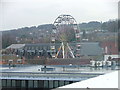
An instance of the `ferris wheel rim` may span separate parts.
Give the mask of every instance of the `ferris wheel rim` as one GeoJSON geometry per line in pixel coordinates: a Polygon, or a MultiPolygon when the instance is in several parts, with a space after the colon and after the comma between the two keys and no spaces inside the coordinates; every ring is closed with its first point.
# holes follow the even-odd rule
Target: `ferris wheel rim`
{"type": "MultiPolygon", "coordinates": [[[[65,14],[62,14],[58,16],[55,20],[53,24],[56,28],[57,23],[56,25],[54,24],[59,22],[56,22],[59,18],[62,18],[67,16],[68,17],[72,17],[68,19],[73,19],[76,25],[77,23],[77,22],[73,16],[65,14]]],[[[62,21],[60,22],[59,23],[63,22],[62,21]]]]}

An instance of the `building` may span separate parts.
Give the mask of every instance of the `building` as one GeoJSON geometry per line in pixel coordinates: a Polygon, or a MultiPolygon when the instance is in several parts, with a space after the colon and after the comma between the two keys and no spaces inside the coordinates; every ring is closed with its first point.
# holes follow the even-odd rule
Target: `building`
{"type": "MultiPolygon", "coordinates": [[[[16,53],[16,54],[21,55],[25,54],[28,55],[32,55],[32,53],[34,57],[34,53],[36,55],[42,55],[43,52],[47,52],[47,54],[50,54],[51,50],[50,49],[50,43],[41,43],[39,44],[13,44],[6,48],[7,49],[15,49],[16,53]],[[30,53],[28,54],[25,53],[30,53]]],[[[99,42],[83,42],[82,44],[81,42],[81,46],[80,50],[81,48],[80,52],[81,56],[91,56],[102,55],[103,54],[103,50],[102,49],[99,45],[99,42]]],[[[75,53],[76,43],[70,43],[70,46],[73,52],[75,53]]],[[[57,52],[59,47],[60,47],[60,43],[56,43],[55,45],[56,49],[56,53],[57,52]]]]}
{"type": "MultiPolygon", "coordinates": [[[[16,55],[20,58],[18,59],[26,60],[31,63],[36,63],[40,63],[40,59],[43,59],[45,56],[45,58],[49,58],[50,60],[51,56],[50,43],[41,43],[39,44],[13,44],[6,48],[6,51],[9,51],[9,54],[16,55]],[[35,60],[33,61],[31,60],[35,60]],[[36,62],[35,61],[36,60],[36,62]]],[[[93,57],[100,56],[100,58],[103,54],[103,51],[99,44],[99,42],[82,42],[81,45],[80,52],[81,58],[80,62],[85,63],[83,64],[88,64],[87,60],[90,61],[90,59],[95,59],[95,60],[97,59],[93,57]]],[[[69,43],[69,45],[71,49],[73,52],[74,55],[76,53],[75,49],[76,51],[76,43],[69,43]]],[[[70,64],[70,63],[74,64],[76,63],[77,65],[77,63],[71,60],[69,60],[69,63],[67,63],[62,62],[58,64],[70,64]]],[[[60,48],[61,43],[56,43],[55,45],[56,49],[56,53],[57,53],[59,46],[60,48]]],[[[51,63],[48,61],[49,63],[47,64],[55,64],[51,61],[51,62],[51,63]]],[[[60,53],[59,58],[61,58],[62,53],[61,55],[60,53]]],[[[7,55],[6,53],[5,55],[7,55]]],[[[62,61],[61,59],[60,61],[62,61]]],[[[57,61],[56,63],[58,63],[57,61]]]]}
{"type": "Polygon", "coordinates": [[[104,41],[100,43],[100,45],[103,49],[104,50],[104,54],[109,55],[114,55],[118,54],[118,46],[116,42],[114,41],[104,41]]]}

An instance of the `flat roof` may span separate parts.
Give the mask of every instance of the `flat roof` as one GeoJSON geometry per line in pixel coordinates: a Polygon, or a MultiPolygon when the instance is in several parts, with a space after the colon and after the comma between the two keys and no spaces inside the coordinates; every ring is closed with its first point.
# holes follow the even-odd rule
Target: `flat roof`
{"type": "Polygon", "coordinates": [[[26,66],[22,65],[24,66],[15,67],[11,67],[9,70],[9,67],[5,67],[5,66],[0,68],[1,72],[0,72],[2,76],[1,75],[0,79],[13,79],[28,80],[62,80],[75,81],[79,81],[84,80],[90,78],[96,77],[96,76],[111,72],[114,70],[108,69],[102,69],[102,68],[97,70],[95,69],[90,69],[90,67],[66,67],[64,72],[63,70],[63,67],[61,66],[47,66],[47,68],[55,68],[55,71],[46,71],[48,72],[44,73],[45,72],[37,69],[40,69],[44,67],[41,65],[36,65],[30,66],[32,65],[26,66]]]}

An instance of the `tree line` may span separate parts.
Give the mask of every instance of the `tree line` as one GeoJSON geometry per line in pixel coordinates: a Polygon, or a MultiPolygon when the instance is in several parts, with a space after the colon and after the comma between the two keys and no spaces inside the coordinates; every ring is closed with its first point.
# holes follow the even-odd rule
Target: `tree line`
{"type": "Polygon", "coordinates": [[[118,28],[118,20],[111,20],[104,22],[92,21],[87,23],[83,23],[79,24],[80,28],[82,31],[85,30],[107,30],[111,32],[117,32],[118,28]]]}

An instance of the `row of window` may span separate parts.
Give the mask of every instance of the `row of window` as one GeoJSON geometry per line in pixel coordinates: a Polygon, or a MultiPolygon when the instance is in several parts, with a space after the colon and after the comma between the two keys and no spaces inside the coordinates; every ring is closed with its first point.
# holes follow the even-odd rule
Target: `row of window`
{"type": "MultiPolygon", "coordinates": [[[[40,47],[34,46],[27,46],[23,48],[26,50],[44,50],[42,49],[50,50],[50,46],[49,45],[47,46],[38,46],[40,47]]],[[[57,48],[61,46],[59,45],[55,45],[57,48]]]]}
{"type": "Polygon", "coordinates": [[[43,81],[45,80],[8,80],[4,79],[3,81],[2,79],[2,87],[4,88],[8,88],[6,87],[11,88],[13,87],[14,89],[15,87],[18,88],[55,88],[69,84],[73,83],[74,82],[76,81],[56,81],[50,80],[52,81],[47,80],[43,81]]]}

